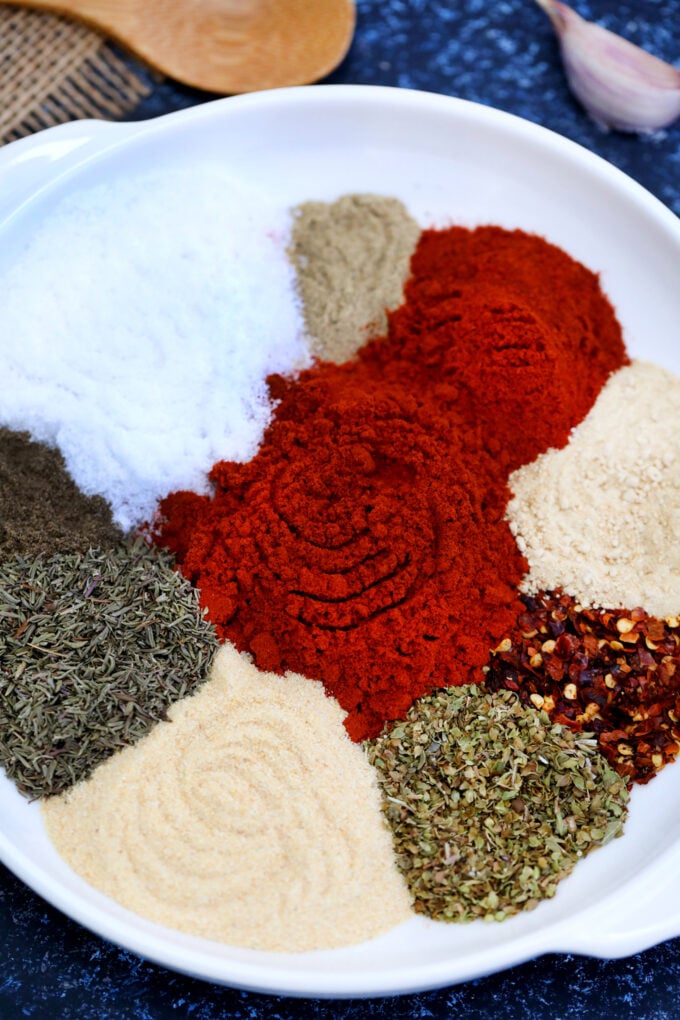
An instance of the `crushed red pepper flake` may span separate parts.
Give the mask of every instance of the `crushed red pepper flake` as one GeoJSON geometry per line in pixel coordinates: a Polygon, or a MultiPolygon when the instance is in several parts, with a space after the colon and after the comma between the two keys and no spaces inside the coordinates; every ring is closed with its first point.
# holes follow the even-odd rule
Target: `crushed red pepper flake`
{"type": "Polygon", "coordinates": [[[582,608],[574,597],[557,591],[522,597],[526,610],[517,617],[517,629],[493,651],[485,671],[490,690],[506,689],[517,691],[523,703],[545,710],[553,720],[577,731],[586,729],[597,734],[599,747],[612,767],[631,782],[646,783],[680,751],[680,618],[670,616],[663,620],[649,616],[644,609],[622,610],[582,608]]]}

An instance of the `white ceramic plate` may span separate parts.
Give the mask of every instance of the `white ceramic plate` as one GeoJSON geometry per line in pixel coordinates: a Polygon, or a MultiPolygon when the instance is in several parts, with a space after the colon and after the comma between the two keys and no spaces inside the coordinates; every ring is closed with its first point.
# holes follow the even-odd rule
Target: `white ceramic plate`
{"type": "MultiPolygon", "coordinates": [[[[55,128],[0,150],[0,248],[7,259],[58,198],[78,188],[161,164],[190,165],[217,157],[236,174],[267,188],[288,205],[308,199],[329,200],[349,191],[369,191],[399,196],[422,223],[498,224],[540,233],[601,274],[603,287],[616,306],[630,354],[663,364],[680,374],[677,328],[680,321],[680,221],[638,185],[599,158],[545,129],[492,109],[437,95],[362,86],[323,86],[234,97],[141,124],[113,125],[90,121],[55,128]]],[[[99,894],[71,872],[53,850],[43,830],[37,806],[27,804],[6,779],[0,777],[0,857],[10,869],[47,900],[96,933],[163,965],[209,980],[266,992],[319,996],[379,995],[421,990],[473,978],[551,951],[571,951],[605,957],[625,956],[680,933],[680,765],[672,765],[647,787],[634,789],[625,837],[588,857],[559,888],[556,897],[530,913],[499,924],[441,925],[418,918],[371,942],[339,951],[284,955],[242,950],[190,937],[146,922],[99,894]]]]}

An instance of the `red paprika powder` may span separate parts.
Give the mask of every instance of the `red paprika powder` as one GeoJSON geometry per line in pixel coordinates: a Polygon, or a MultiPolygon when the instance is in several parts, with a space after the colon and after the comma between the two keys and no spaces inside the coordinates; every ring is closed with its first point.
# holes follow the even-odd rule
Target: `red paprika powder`
{"type": "Polygon", "coordinates": [[[594,274],[539,237],[489,227],[424,232],[414,255],[403,306],[390,316],[388,335],[367,345],[346,365],[320,363],[293,380],[270,379],[271,394],[279,402],[258,454],[247,464],[220,462],[213,467],[214,498],[179,491],[161,502],[157,540],[174,551],[182,570],[196,585],[220,636],[251,652],[261,669],[295,671],[321,681],[348,713],[347,730],[355,741],[378,734],[385,720],[402,717],[414,699],[435,687],[481,679],[488,654],[522,611],[515,591],[527,567],[504,520],[508,473],[551,446],[565,445],[571,428],[585,416],[610,372],[626,362],[620,328],[594,274]]]}

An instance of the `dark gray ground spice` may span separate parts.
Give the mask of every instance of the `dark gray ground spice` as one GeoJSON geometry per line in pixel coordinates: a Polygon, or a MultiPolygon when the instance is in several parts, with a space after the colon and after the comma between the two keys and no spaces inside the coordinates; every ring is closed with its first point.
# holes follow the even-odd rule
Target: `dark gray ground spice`
{"type": "Polygon", "coordinates": [[[121,531],[114,525],[108,503],[101,497],[83,495],[68,474],[60,452],[30,439],[29,433],[0,428],[0,560],[14,555],[85,551],[88,547],[110,548],[121,540],[121,531]]]}
{"type": "Polygon", "coordinates": [[[0,763],[23,795],[35,798],[59,793],[90,774],[94,767],[115,751],[142,738],[157,721],[165,719],[168,706],[196,689],[206,676],[218,642],[199,605],[198,592],[173,567],[171,558],[140,541],[108,551],[90,550],[84,554],[60,554],[50,557],[15,557],[0,564],[0,763]]]}
{"type": "Polygon", "coordinates": [[[415,911],[443,921],[496,920],[536,907],[540,900],[554,896],[558,884],[589,851],[622,834],[628,794],[625,781],[610,768],[591,734],[574,734],[566,727],[552,724],[547,714],[524,706],[510,690],[490,693],[472,685],[439,691],[414,703],[405,721],[396,724],[365,745],[383,792],[383,809],[393,834],[397,862],[413,895],[415,911]]]}

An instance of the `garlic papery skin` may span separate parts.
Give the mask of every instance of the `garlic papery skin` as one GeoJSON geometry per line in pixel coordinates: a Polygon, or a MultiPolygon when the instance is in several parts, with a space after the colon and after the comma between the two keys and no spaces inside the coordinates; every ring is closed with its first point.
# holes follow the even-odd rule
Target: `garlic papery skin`
{"type": "Polygon", "coordinates": [[[593,119],[602,127],[637,133],[650,133],[670,125],[680,114],[680,70],[599,25],[587,21],[566,5],[556,0],[535,0],[548,15],[558,35],[565,72],[571,90],[593,119]]]}

